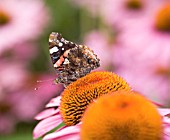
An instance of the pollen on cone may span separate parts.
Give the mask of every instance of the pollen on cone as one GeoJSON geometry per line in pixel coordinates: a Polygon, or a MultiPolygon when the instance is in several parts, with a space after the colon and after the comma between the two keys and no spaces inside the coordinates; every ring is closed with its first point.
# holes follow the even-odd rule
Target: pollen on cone
{"type": "Polygon", "coordinates": [[[161,116],[159,114],[156,108],[152,103],[142,96],[137,93],[130,91],[118,91],[113,94],[109,94],[99,97],[96,101],[89,105],[84,114],[82,119],[81,136],[81,140],[95,140],[93,139],[100,140],[162,140],[163,131],[162,124],[161,116]]]}
{"type": "Polygon", "coordinates": [[[166,4],[165,6],[160,9],[159,10],[156,16],[156,18],[155,25],[158,30],[165,31],[170,31],[170,4],[166,4]]]}
{"type": "Polygon", "coordinates": [[[119,76],[111,72],[93,72],[85,76],[70,84],[64,91],[61,96],[60,113],[62,117],[64,122],[67,126],[74,125],[75,125],[81,121],[81,118],[84,112],[88,105],[100,96],[114,91],[125,90],[131,90],[131,89],[124,79],[123,79],[119,76]]]}

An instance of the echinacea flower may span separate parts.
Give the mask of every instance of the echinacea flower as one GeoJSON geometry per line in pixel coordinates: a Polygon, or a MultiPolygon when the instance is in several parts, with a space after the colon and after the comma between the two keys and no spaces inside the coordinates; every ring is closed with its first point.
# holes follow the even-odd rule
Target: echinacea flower
{"type": "Polygon", "coordinates": [[[43,2],[39,0],[33,1],[26,0],[22,1],[16,0],[7,0],[3,1],[0,1],[0,49],[0,53],[10,47],[17,43],[22,43],[20,42],[28,41],[31,39],[35,39],[42,31],[48,21],[47,10],[47,9],[43,3],[43,2]]]}
{"type": "Polygon", "coordinates": [[[115,46],[113,53],[113,62],[116,66],[115,72],[124,77],[131,84],[132,88],[139,91],[144,94],[149,98],[158,102],[165,105],[168,105],[170,100],[170,89],[169,85],[170,81],[170,49],[170,24],[169,20],[170,16],[170,3],[164,3],[164,1],[160,1],[157,6],[152,9],[153,10],[152,14],[147,17],[149,18],[145,18],[138,20],[136,20],[135,23],[130,23],[126,24],[126,29],[120,34],[118,39],[120,44],[115,46]]]}
{"type": "Polygon", "coordinates": [[[160,138],[161,137],[163,138],[159,140],[168,140],[170,137],[170,133],[169,129],[170,123],[168,115],[170,114],[170,109],[165,109],[159,108],[157,109],[152,103],[142,96],[137,93],[130,91],[119,91],[110,94],[106,94],[94,100],[94,102],[89,105],[84,114],[81,122],[76,125],[72,126],[66,126],[61,122],[63,121],[59,111],[60,102],[61,96],[52,99],[47,105],[47,109],[36,116],[36,120],[42,120],[34,129],[34,139],[44,135],[43,140],[67,140],[65,139],[74,140],[78,140],[87,138],[91,132],[92,135],[105,136],[111,134],[118,136],[122,135],[123,136],[134,135],[134,140],[137,136],[142,136],[141,139],[154,133],[153,140],[155,140],[154,138],[156,137],[160,138]],[[115,124],[115,133],[111,130],[106,129],[111,126],[115,124]],[[59,130],[52,130],[58,126],[59,130]],[[128,126],[123,128],[123,125],[128,126]],[[114,107],[114,113],[112,111],[114,107]],[[151,130],[151,126],[153,126],[151,130]]]}
{"type": "MultiPolygon", "coordinates": [[[[89,106],[85,112],[82,119],[82,124],[81,128],[80,133],[81,140],[105,139],[110,140],[112,139],[117,140],[154,140],[164,140],[164,133],[163,118],[158,110],[154,104],[153,104],[147,99],[136,92],[130,91],[118,91],[111,94],[104,95],[91,104],[89,106]]],[[[170,109],[168,112],[169,113],[170,109]]]]}
{"type": "MultiPolygon", "coordinates": [[[[111,72],[93,72],[83,77],[72,83],[63,91],[62,95],[58,97],[51,100],[50,103],[45,107],[51,107],[38,115],[36,117],[37,120],[43,120],[35,127],[34,132],[34,138],[37,138],[44,135],[45,134],[49,131],[55,129],[59,124],[63,127],[59,129],[62,134],[63,130],[66,134],[65,129],[76,128],[78,131],[77,126],[78,128],[81,122],[81,118],[85,110],[91,102],[92,102],[99,97],[105,94],[112,92],[121,90],[125,90],[130,91],[131,89],[124,79],[123,79],[119,76],[111,72]],[[61,97],[61,101],[60,103],[60,99],[61,97]],[[66,124],[64,125],[62,126],[62,124],[66,124]]],[[[48,139],[52,135],[54,134],[50,134],[46,137],[45,135],[44,139],[48,139]]],[[[72,131],[73,134],[77,133],[77,131],[72,131]]],[[[58,131],[57,131],[53,133],[55,133],[59,134],[58,131]]],[[[66,135],[69,135],[68,131],[66,135]]]]}

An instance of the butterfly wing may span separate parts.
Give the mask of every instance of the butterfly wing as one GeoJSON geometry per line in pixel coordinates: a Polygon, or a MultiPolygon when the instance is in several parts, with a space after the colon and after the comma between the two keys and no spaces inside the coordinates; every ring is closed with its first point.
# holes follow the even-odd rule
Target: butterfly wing
{"type": "Polygon", "coordinates": [[[70,41],[65,40],[59,33],[52,32],[50,35],[49,40],[49,47],[50,57],[51,57],[54,68],[55,68],[58,75],[57,80],[56,78],[57,83],[62,83],[66,86],[80,78],[86,75],[92,71],[90,70],[92,70],[100,66],[99,60],[92,50],[86,46],[82,45],[78,45],[70,41]]]}

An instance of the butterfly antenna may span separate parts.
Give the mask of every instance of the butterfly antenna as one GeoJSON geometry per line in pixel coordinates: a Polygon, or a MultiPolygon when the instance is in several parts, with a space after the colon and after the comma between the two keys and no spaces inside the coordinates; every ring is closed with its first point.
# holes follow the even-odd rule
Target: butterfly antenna
{"type": "Polygon", "coordinates": [[[42,83],[52,81],[56,80],[54,79],[50,79],[46,80],[38,80],[35,82],[39,83],[42,83]]]}
{"type": "MultiPolygon", "coordinates": [[[[50,82],[51,80],[52,84],[51,82],[51,85],[55,85],[56,84],[52,82],[53,81],[56,79],[49,79],[47,80],[38,80],[35,82],[39,83],[43,83],[50,82]]],[[[43,87],[47,86],[49,85],[40,85],[39,87],[35,87],[34,90],[36,91],[43,87]]]]}

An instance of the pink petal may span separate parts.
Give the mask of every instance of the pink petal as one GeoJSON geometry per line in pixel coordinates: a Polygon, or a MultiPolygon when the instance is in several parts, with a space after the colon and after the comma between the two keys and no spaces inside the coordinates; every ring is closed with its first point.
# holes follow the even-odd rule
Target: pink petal
{"type": "Polygon", "coordinates": [[[49,117],[59,113],[59,109],[49,108],[51,109],[47,109],[41,112],[37,115],[35,117],[36,120],[41,120],[49,117]]]}
{"type": "Polygon", "coordinates": [[[76,134],[70,134],[59,137],[55,138],[50,139],[52,138],[48,139],[42,139],[45,140],[80,140],[80,138],[79,134],[75,133],[76,134]]]}
{"type": "Polygon", "coordinates": [[[170,118],[165,116],[164,118],[163,116],[163,123],[168,125],[169,127],[170,125],[170,118]]]}
{"type": "Polygon", "coordinates": [[[45,106],[48,107],[55,107],[60,105],[60,102],[61,96],[58,96],[58,97],[51,99],[51,101],[45,106]]]}
{"type": "Polygon", "coordinates": [[[167,139],[168,140],[170,139],[170,118],[164,118],[164,135],[167,139]]]}
{"type": "Polygon", "coordinates": [[[165,107],[163,105],[156,102],[150,100],[152,103],[159,107],[165,107]]]}
{"type": "Polygon", "coordinates": [[[60,115],[56,115],[51,117],[50,117],[39,122],[35,128],[34,127],[33,135],[34,139],[38,138],[42,136],[59,125],[62,121],[62,119],[60,115]]]}
{"type": "Polygon", "coordinates": [[[66,127],[67,128],[62,129],[59,131],[57,131],[53,133],[51,133],[47,135],[42,139],[44,140],[67,140],[65,139],[74,140],[78,140],[80,139],[79,135],[80,131],[80,124],[78,124],[78,125],[66,127]]]}
{"type": "Polygon", "coordinates": [[[163,116],[168,115],[170,114],[170,109],[168,108],[158,108],[159,113],[163,116]]]}

